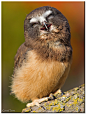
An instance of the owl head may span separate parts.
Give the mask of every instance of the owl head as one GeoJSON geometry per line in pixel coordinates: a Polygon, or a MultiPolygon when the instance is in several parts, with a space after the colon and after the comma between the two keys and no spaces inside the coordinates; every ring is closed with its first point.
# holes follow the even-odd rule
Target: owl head
{"type": "Polygon", "coordinates": [[[36,49],[37,47],[37,49],[42,47],[42,49],[45,47],[51,48],[52,50],[52,47],[56,48],[60,45],[70,45],[70,27],[68,22],[64,15],[58,10],[56,8],[48,6],[43,6],[45,7],[40,7],[34,10],[27,15],[25,20],[24,23],[24,29],[25,41],[26,45],[36,49]]]}

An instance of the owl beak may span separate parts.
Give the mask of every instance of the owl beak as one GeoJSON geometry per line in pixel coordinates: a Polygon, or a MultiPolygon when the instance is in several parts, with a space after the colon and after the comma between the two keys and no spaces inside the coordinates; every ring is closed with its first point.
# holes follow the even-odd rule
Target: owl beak
{"type": "Polygon", "coordinates": [[[45,22],[44,21],[44,25],[47,30],[48,30],[48,28],[45,22]]]}
{"type": "Polygon", "coordinates": [[[46,22],[43,22],[43,28],[39,29],[41,30],[45,30],[49,31],[49,29],[52,24],[46,24],[46,22]]]}

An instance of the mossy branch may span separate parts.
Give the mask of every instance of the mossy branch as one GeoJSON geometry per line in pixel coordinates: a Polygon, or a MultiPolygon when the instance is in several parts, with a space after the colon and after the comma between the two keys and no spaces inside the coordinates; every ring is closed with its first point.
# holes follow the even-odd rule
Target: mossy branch
{"type": "Polygon", "coordinates": [[[84,87],[85,85],[84,84],[80,86],[72,89],[66,92],[65,91],[63,95],[61,94],[54,94],[54,95],[56,99],[45,102],[42,102],[40,105],[40,107],[35,106],[28,108],[23,109],[22,112],[85,112],[84,106],[85,102],[85,97],[84,90],[85,92],[84,87]]]}

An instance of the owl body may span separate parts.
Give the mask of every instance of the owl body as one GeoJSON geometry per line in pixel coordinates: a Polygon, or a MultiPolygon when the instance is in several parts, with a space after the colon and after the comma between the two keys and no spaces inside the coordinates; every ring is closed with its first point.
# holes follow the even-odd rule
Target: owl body
{"type": "Polygon", "coordinates": [[[15,78],[13,80],[13,84],[12,89],[14,90],[14,94],[15,93],[17,98],[23,102],[28,102],[30,99],[33,100],[36,98],[41,98],[47,96],[51,93],[53,93],[57,90],[61,88],[65,81],[68,75],[71,63],[71,61],[69,62],[64,63],[56,61],[43,61],[37,58],[38,56],[34,51],[30,51],[28,52],[27,53],[27,63],[22,63],[23,65],[19,69],[14,72],[16,72],[15,74],[15,78]]]}
{"type": "Polygon", "coordinates": [[[29,100],[33,100],[32,101],[38,98],[46,97],[47,96],[51,93],[53,93],[55,92],[62,87],[68,75],[70,69],[72,57],[72,48],[70,42],[70,36],[71,38],[70,32],[70,28],[67,19],[63,16],[61,12],[56,9],[52,7],[46,6],[44,6],[33,11],[29,14],[27,16],[25,20],[24,27],[25,42],[20,46],[15,57],[15,63],[13,76],[12,81],[11,89],[12,91],[19,100],[23,102],[28,102],[29,100]]]}

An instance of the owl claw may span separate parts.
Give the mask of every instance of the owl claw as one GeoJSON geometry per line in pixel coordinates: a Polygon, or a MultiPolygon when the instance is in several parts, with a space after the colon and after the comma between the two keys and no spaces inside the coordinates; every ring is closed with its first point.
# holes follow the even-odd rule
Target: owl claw
{"type": "Polygon", "coordinates": [[[40,107],[40,103],[44,101],[48,101],[48,97],[44,97],[44,98],[34,100],[32,103],[29,103],[25,106],[27,107],[36,106],[40,107]]]}
{"type": "Polygon", "coordinates": [[[36,106],[40,107],[40,103],[42,103],[42,102],[50,100],[55,99],[53,95],[49,94],[51,95],[48,97],[46,97],[39,99],[34,100],[32,103],[29,103],[25,106],[27,107],[36,106]]]}
{"type": "Polygon", "coordinates": [[[61,89],[59,89],[53,94],[61,94],[62,93],[61,89]]]}

